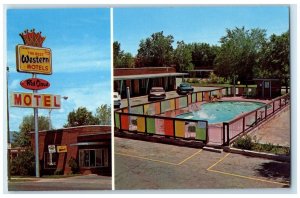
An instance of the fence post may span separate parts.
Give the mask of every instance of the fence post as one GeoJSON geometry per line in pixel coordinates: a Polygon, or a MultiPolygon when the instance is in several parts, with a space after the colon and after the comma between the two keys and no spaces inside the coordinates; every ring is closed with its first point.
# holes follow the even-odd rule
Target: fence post
{"type": "Polygon", "coordinates": [[[227,141],[226,145],[229,146],[230,139],[229,134],[229,124],[227,122],[227,141]]]}
{"type": "Polygon", "coordinates": [[[175,130],[176,132],[175,125],[175,121],[176,120],[172,119],[173,123],[173,136],[175,140],[176,138],[176,137],[175,130]]]}
{"type": "Polygon", "coordinates": [[[245,115],[243,118],[243,133],[245,130],[245,115]]]}
{"type": "Polygon", "coordinates": [[[279,109],[281,109],[281,99],[280,97],[279,104],[279,109]]]}
{"type": "Polygon", "coordinates": [[[223,145],[225,145],[225,127],[226,123],[223,122],[223,145]]]}
{"type": "Polygon", "coordinates": [[[269,105],[266,105],[265,108],[265,119],[267,119],[267,106],[269,105]]]}
{"type": "Polygon", "coordinates": [[[257,124],[257,109],[255,112],[255,124],[257,124]]]}

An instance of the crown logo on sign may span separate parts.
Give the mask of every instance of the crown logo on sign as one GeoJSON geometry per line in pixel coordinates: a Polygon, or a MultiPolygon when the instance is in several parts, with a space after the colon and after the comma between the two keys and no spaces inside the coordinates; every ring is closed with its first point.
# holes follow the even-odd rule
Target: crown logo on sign
{"type": "Polygon", "coordinates": [[[42,45],[46,37],[42,37],[41,34],[41,32],[36,33],[35,30],[36,29],[33,29],[29,31],[27,30],[25,30],[24,33],[21,33],[19,34],[22,38],[25,45],[38,47],[42,47],[42,45]]]}

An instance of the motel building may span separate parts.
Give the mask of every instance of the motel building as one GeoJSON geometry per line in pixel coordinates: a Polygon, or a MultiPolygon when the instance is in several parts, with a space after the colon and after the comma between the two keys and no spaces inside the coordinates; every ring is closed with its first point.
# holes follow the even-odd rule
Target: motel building
{"type": "Polygon", "coordinates": [[[122,98],[126,97],[126,87],[130,87],[130,96],[134,97],[135,96],[147,95],[152,87],[163,87],[167,91],[172,91],[176,89],[176,78],[182,78],[188,75],[188,73],[177,73],[175,68],[171,67],[143,67],[141,68],[114,68],[114,91],[116,91],[120,94],[122,98]]]}
{"type": "MultiPolygon", "coordinates": [[[[80,126],[53,130],[41,131],[38,132],[39,140],[39,149],[40,171],[40,175],[51,175],[58,171],[65,175],[73,173],[69,164],[71,161],[75,161],[79,168],[79,173],[84,174],[96,174],[100,175],[111,176],[112,169],[111,150],[111,126],[103,125],[88,125],[86,126],[80,126]]],[[[32,147],[35,148],[34,132],[32,132],[31,137],[32,147]]]]}

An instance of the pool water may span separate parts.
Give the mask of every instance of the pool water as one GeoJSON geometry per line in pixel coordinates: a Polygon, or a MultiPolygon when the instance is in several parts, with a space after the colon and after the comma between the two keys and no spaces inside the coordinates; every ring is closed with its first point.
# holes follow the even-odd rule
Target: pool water
{"type": "Polygon", "coordinates": [[[217,102],[205,103],[201,105],[197,104],[199,106],[195,108],[194,108],[193,112],[182,114],[175,117],[178,118],[182,118],[196,120],[207,120],[209,124],[229,121],[233,119],[240,114],[252,111],[253,110],[257,109],[265,105],[264,103],[256,102],[251,102],[231,101],[219,101],[217,102]]]}

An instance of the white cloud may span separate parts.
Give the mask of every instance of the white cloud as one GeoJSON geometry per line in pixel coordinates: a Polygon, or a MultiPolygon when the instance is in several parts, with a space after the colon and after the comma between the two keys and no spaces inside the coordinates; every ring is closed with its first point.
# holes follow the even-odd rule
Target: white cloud
{"type": "Polygon", "coordinates": [[[94,71],[105,71],[111,69],[110,64],[109,52],[101,52],[98,48],[91,46],[86,47],[70,46],[65,46],[67,47],[57,49],[53,48],[52,51],[52,57],[53,61],[52,65],[54,72],[80,72],[85,70],[94,71]]]}
{"type": "Polygon", "coordinates": [[[15,79],[10,83],[9,88],[10,89],[15,89],[19,88],[20,84],[20,79],[15,79]]]}
{"type": "Polygon", "coordinates": [[[111,104],[111,88],[110,81],[99,83],[98,83],[87,86],[89,88],[72,88],[64,91],[63,94],[64,95],[68,96],[68,101],[65,102],[68,103],[74,103],[74,109],[76,109],[81,106],[85,107],[90,111],[91,111],[95,112],[96,108],[100,106],[102,104],[111,104]]]}

